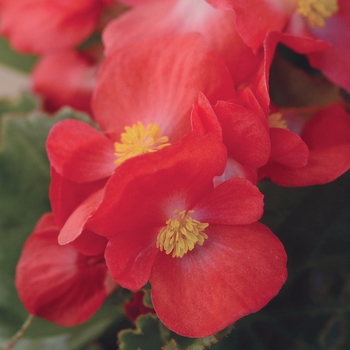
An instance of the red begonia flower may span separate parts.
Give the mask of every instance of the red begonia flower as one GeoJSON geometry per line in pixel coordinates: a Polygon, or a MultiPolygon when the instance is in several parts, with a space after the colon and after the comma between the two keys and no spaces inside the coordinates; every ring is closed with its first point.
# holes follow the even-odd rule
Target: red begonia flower
{"type": "Polygon", "coordinates": [[[33,91],[40,94],[44,100],[44,106],[49,112],[53,112],[66,105],[73,107],[75,109],[91,114],[91,99],[95,81],[95,77],[97,70],[97,64],[85,54],[74,51],[64,51],[62,52],[49,54],[42,57],[34,68],[31,77],[33,91]]]}
{"type": "Polygon", "coordinates": [[[173,34],[182,34],[190,32],[197,32],[201,34],[209,48],[216,52],[224,61],[230,70],[234,81],[236,85],[244,83],[253,74],[263,58],[262,53],[254,54],[251,48],[244,43],[236,31],[234,23],[235,15],[232,11],[221,10],[216,9],[210,5],[204,0],[162,0],[164,1],[150,2],[137,6],[111,22],[106,28],[103,33],[103,40],[106,47],[106,55],[109,55],[122,47],[138,41],[173,34]]]}
{"type": "Polygon", "coordinates": [[[57,241],[59,229],[55,222],[52,214],[46,214],[39,221],[32,234],[27,240],[23,248],[16,272],[16,286],[20,299],[31,314],[44,318],[62,326],[74,326],[84,322],[98,310],[107,297],[116,288],[116,283],[111,278],[102,255],[94,256],[86,256],[78,252],[72,245],[60,246],[57,241]]]}
{"type": "Polygon", "coordinates": [[[328,0],[324,1],[296,0],[266,0],[257,2],[249,0],[207,0],[218,9],[232,9],[236,15],[236,28],[243,40],[256,51],[262,46],[269,35],[278,35],[283,43],[299,53],[307,54],[312,66],[320,70],[333,82],[350,91],[350,78],[342,72],[350,70],[350,49],[346,44],[350,39],[350,3],[346,0],[328,0]]]}
{"type": "Polygon", "coordinates": [[[314,185],[317,184],[324,184],[334,180],[348,170],[350,166],[350,120],[349,115],[343,105],[339,103],[335,103],[321,109],[317,112],[308,120],[304,117],[302,111],[294,110],[287,110],[282,114],[292,131],[277,129],[271,133],[272,151],[272,156],[270,160],[266,165],[259,169],[259,175],[261,179],[266,177],[280,185],[293,187],[314,185]],[[309,152],[304,151],[306,146],[309,152]]]}
{"type": "Polygon", "coordinates": [[[123,286],[130,289],[139,289],[149,280],[152,286],[152,301],[157,315],[168,328],[182,335],[192,337],[202,337],[214,334],[246,314],[257,311],[276,295],[286,279],[286,255],[282,245],[269,229],[256,221],[261,217],[263,209],[263,196],[251,182],[245,179],[231,179],[214,188],[213,177],[222,173],[226,162],[225,149],[216,136],[210,134],[205,137],[190,133],[183,140],[156,153],[133,159],[124,163],[107,183],[104,200],[87,225],[94,231],[109,238],[105,258],[114,279],[123,286]],[[170,232],[180,226],[183,237],[172,246],[171,237],[176,237],[170,232]],[[196,237],[192,237],[190,232],[196,232],[196,237]]]}
{"type": "Polygon", "coordinates": [[[96,26],[103,9],[112,4],[115,0],[55,0],[51,1],[33,0],[1,0],[0,4],[1,26],[0,30],[3,35],[7,37],[15,49],[22,52],[33,53],[49,53],[73,47],[85,40],[94,30],[96,26]]]}
{"type": "Polygon", "coordinates": [[[95,116],[106,136],[85,123],[74,120],[67,120],[57,124],[52,128],[47,141],[47,149],[50,162],[54,172],[50,193],[54,214],[61,216],[57,219],[63,227],[60,242],[64,244],[76,239],[84,229],[83,227],[100,202],[93,192],[100,190],[119,164],[131,157],[150,151],[154,152],[168,145],[168,141],[175,142],[191,130],[191,112],[192,104],[197,101],[199,91],[203,91],[213,103],[220,97],[225,98],[233,97],[235,93],[229,72],[219,57],[208,50],[198,33],[183,36],[155,39],[122,49],[106,60],[102,66],[94,98],[95,116]],[[140,146],[143,141],[148,142],[154,138],[158,140],[154,145],[145,148],[140,146]],[[78,196],[78,200],[68,193],[73,190],[78,196]],[[67,194],[74,204],[66,203],[67,194]],[[87,193],[91,183],[93,191],[87,193]],[[84,198],[79,194],[83,190],[84,198]],[[78,188],[74,190],[74,183],[78,188]],[[66,210],[67,204],[70,209],[66,210]]]}

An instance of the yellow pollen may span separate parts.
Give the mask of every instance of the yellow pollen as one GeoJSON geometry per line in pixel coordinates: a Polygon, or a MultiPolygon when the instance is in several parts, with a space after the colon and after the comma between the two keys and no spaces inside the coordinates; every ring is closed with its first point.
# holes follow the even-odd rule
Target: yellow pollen
{"type": "Polygon", "coordinates": [[[160,127],[156,124],[149,123],[145,129],[144,125],[139,121],[131,127],[127,126],[125,128],[125,132],[121,134],[121,138],[120,142],[115,142],[115,155],[117,158],[115,164],[119,165],[128,159],[142,154],[151,152],[155,152],[169,145],[168,140],[169,140],[167,136],[161,136],[161,131],[160,127]]]}
{"type": "Polygon", "coordinates": [[[282,128],[288,130],[289,130],[286,120],[283,117],[281,113],[274,113],[268,116],[268,123],[271,129],[272,128],[282,128]]]}
{"type": "Polygon", "coordinates": [[[320,28],[323,28],[325,25],[325,20],[335,14],[339,9],[337,0],[297,0],[297,12],[303,16],[307,19],[310,25],[320,28]]]}
{"type": "Polygon", "coordinates": [[[182,258],[187,252],[193,250],[196,243],[203,246],[204,240],[209,237],[202,231],[210,225],[207,223],[202,223],[197,220],[191,218],[190,214],[193,214],[193,210],[188,211],[184,210],[180,212],[176,209],[173,213],[179,216],[175,219],[171,218],[166,221],[167,226],[161,229],[157,237],[157,241],[156,245],[161,251],[165,250],[166,254],[170,254],[172,251],[172,257],[178,257],[182,258]]]}

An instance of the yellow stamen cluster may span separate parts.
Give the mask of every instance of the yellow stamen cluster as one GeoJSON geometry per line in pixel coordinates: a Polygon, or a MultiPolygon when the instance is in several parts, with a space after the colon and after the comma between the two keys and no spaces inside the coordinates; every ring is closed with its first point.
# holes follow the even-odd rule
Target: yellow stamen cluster
{"type": "Polygon", "coordinates": [[[139,121],[131,127],[127,126],[125,128],[125,132],[121,134],[121,141],[114,144],[115,148],[115,155],[118,159],[114,162],[118,165],[122,164],[126,160],[133,157],[146,153],[153,152],[157,151],[169,145],[168,141],[168,137],[164,136],[161,137],[161,131],[160,127],[156,124],[149,123],[145,129],[144,125],[139,121]]]}
{"type": "Polygon", "coordinates": [[[282,128],[288,130],[289,130],[286,120],[283,117],[281,113],[274,113],[268,116],[268,123],[271,129],[272,128],[282,128]]]}
{"type": "Polygon", "coordinates": [[[325,25],[325,20],[335,14],[338,10],[338,4],[337,0],[297,0],[297,12],[305,17],[311,25],[322,29],[325,25]]]}
{"type": "Polygon", "coordinates": [[[187,252],[193,250],[196,243],[203,246],[204,240],[209,237],[202,231],[210,225],[207,223],[202,223],[197,220],[191,218],[190,214],[193,214],[194,210],[189,210],[186,214],[186,210],[181,211],[175,210],[174,212],[177,216],[177,218],[171,218],[166,221],[167,226],[161,229],[157,237],[157,241],[156,245],[161,251],[165,250],[166,254],[170,254],[172,251],[172,257],[178,257],[182,258],[187,252]]]}

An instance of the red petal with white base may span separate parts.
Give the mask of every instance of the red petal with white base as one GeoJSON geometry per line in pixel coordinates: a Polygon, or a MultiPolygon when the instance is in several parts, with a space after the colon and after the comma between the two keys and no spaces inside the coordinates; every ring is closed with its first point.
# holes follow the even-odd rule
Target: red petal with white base
{"type": "Polygon", "coordinates": [[[168,35],[182,34],[192,32],[197,32],[201,34],[209,48],[218,54],[230,69],[234,82],[238,85],[245,82],[251,73],[263,58],[261,54],[255,55],[250,47],[244,43],[235,28],[235,15],[233,11],[229,10],[216,9],[203,0],[164,0],[135,8],[116,19],[109,24],[103,34],[103,40],[106,47],[106,55],[108,56],[117,50],[125,46],[137,41],[168,35]]]}
{"type": "Polygon", "coordinates": [[[59,174],[71,181],[79,183],[90,182],[102,179],[111,176],[116,166],[114,163],[115,159],[113,142],[104,135],[86,123],[77,120],[67,119],[53,126],[49,134],[46,145],[48,156],[51,164],[59,174]]]}
{"type": "Polygon", "coordinates": [[[125,126],[131,126],[139,121],[146,125],[152,123],[158,124],[162,130],[162,134],[169,137],[172,143],[191,131],[190,116],[193,103],[197,102],[199,91],[203,92],[211,103],[219,99],[227,99],[234,96],[233,86],[228,69],[217,55],[208,50],[200,35],[193,33],[188,35],[178,36],[168,36],[156,39],[139,42],[120,50],[105,60],[100,72],[93,100],[93,108],[96,120],[104,131],[114,140],[118,139],[125,126]]]}
{"type": "Polygon", "coordinates": [[[286,23],[295,6],[295,1],[264,0],[260,1],[252,0],[207,0],[210,4],[219,9],[230,9],[234,11],[236,15],[236,28],[245,43],[251,47],[256,51],[261,47],[268,33],[272,31],[278,31],[282,30],[286,23]]]}
{"type": "Polygon", "coordinates": [[[181,258],[174,258],[164,253],[159,253],[155,261],[150,278],[152,289],[151,295],[154,308],[161,321],[171,330],[183,336],[196,338],[210,336],[232,324],[240,318],[250,313],[258,311],[270,301],[279,291],[286,279],[286,254],[281,243],[268,228],[259,223],[247,226],[209,226],[205,231],[209,237],[202,246],[197,246],[181,258]]]}
{"type": "Polygon", "coordinates": [[[129,231],[152,227],[160,227],[172,216],[175,209],[190,209],[205,193],[213,188],[213,178],[224,171],[226,159],[226,149],[216,136],[209,134],[204,138],[194,133],[191,133],[175,144],[159,151],[132,158],[120,165],[105,187],[105,194],[102,203],[89,222],[87,228],[106,237],[110,237],[123,231],[129,231]]]}

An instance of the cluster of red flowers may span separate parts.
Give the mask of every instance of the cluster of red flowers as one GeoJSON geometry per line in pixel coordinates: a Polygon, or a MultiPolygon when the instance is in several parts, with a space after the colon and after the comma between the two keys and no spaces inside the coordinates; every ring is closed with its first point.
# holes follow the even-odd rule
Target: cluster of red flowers
{"type": "Polygon", "coordinates": [[[0,0],[1,30],[18,50],[43,54],[33,74],[33,88],[43,94],[53,110],[66,103],[91,113],[93,125],[77,120],[64,120],[53,127],[47,139],[47,151],[51,166],[50,196],[52,213],[44,215],[25,244],[17,270],[16,285],[21,299],[29,312],[61,325],[70,326],[86,321],[118,285],[136,291],[150,282],[153,307],[158,317],[170,329],[183,336],[202,337],[214,334],[243,316],[261,309],[278,293],[286,279],[286,254],[280,240],[265,226],[257,221],[263,216],[263,197],[256,184],[266,178],[282,186],[305,186],[330,182],[348,170],[350,165],[350,116],[341,102],[318,108],[282,110],[272,104],[269,94],[269,71],[278,43],[308,57],[310,64],[321,71],[333,83],[350,92],[350,76],[342,73],[350,69],[350,47],[346,44],[350,35],[350,3],[345,0],[137,0],[123,1],[124,5],[105,0],[66,1],[0,0]],[[84,55],[73,48],[97,30],[102,30],[104,51],[88,61],[84,55]]]}

